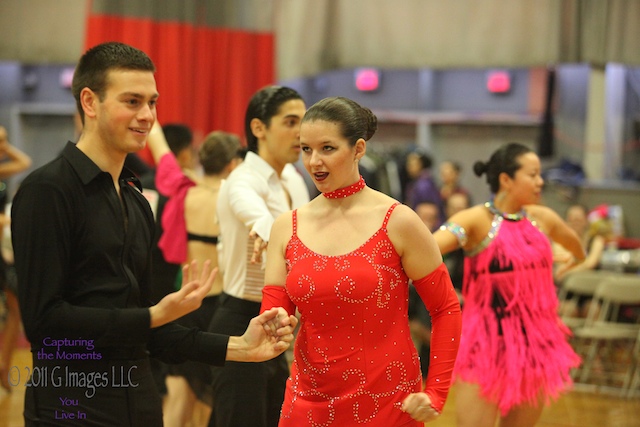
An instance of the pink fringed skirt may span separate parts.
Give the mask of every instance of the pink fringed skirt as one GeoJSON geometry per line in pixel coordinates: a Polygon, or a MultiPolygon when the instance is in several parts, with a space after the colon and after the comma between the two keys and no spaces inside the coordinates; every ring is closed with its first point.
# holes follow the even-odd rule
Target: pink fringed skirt
{"type": "MultiPolygon", "coordinates": [[[[475,300],[468,298],[463,310],[461,342],[454,372],[455,378],[479,384],[483,395],[489,400],[496,403],[502,415],[506,415],[512,407],[525,403],[536,404],[540,402],[548,403],[571,385],[570,369],[579,365],[580,360],[566,339],[570,332],[561,322],[556,313],[555,295],[544,295],[545,291],[539,288],[536,295],[508,302],[504,306],[497,309],[489,302],[493,297],[487,295],[475,300]]],[[[492,292],[501,289],[500,278],[492,277],[490,286],[479,286],[481,293],[492,292]]],[[[499,273],[513,286],[513,278],[510,273],[499,273]]],[[[515,295],[508,291],[505,296],[507,301],[515,295]]]]}

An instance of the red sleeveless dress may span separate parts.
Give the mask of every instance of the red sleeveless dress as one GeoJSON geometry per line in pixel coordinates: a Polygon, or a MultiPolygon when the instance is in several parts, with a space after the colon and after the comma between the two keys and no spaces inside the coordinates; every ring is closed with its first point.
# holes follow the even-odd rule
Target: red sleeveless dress
{"type": "Polygon", "coordinates": [[[389,208],[381,228],[356,250],[340,256],[326,256],[313,252],[297,237],[297,213],[293,210],[293,233],[286,249],[287,271],[286,290],[301,314],[301,327],[295,343],[294,360],[286,387],[285,397],[279,427],[327,426],[423,426],[400,410],[400,403],[411,393],[421,391],[421,376],[418,354],[411,339],[408,322],[408,278],[403,270],[400,257],[389,239],[386,228],[390,216],[397,203],[389,208]]]}

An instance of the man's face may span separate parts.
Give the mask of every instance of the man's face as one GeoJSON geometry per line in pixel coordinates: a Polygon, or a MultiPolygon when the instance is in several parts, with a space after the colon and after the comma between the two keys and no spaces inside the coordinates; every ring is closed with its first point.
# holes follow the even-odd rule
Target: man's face
{"type": "Polygon", "coordinates": [[[107,86],[103,100],[98,102],[96,109],[96,115],[98,130],[101,139],[110,147],[125,153],[132,153],[144,148],[149,132],[157,117],[156,104],[158,96],[155,79],[153,73],[149,71],[112,70],[108,73],[107,86]]]}
{"type": "Polygon", "coordinates": [[[276,171],[281,171],[287,163],[293,163],[298,160],[300,153],[300,143],[299,139],[300,129],[300,124],[306,110],[304,102],[299,99],[292,99],[282,104],[279,109],[277,114],[271,118],[269,126],[265,128],[264,138],[259,143],[259,147],[258,154],[272,166],[276,171]]]}

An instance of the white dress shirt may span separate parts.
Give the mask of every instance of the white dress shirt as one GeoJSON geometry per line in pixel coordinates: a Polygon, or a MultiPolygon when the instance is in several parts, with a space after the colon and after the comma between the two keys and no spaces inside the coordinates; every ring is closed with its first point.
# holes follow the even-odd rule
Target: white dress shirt
{"type": "Polygon", "coordinates": [[[249,264],[254,240],[249,237],[250,232],[255,231],[263,240],[268,241],[273,222],[282,213],[301,206],[309,201],[309,194],[303,178],[293,165],[287,163],[280,177],[269,164],[255,153],[249,152],[240,166],[236,168],[222,184],[218,199],[217,211],[220,228],[220,268],[223,275],[224,292],[238,298],[256,301],[261,301],[262,296],[261,292],[264,285],[264,265],[266,256],[263,252],[263,265],[249,264]]]}

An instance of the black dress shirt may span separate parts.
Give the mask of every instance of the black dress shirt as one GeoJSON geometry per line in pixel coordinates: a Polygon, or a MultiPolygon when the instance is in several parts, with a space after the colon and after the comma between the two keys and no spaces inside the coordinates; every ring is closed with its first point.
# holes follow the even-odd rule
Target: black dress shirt
{"type": "Polygon", "coordinates": [[[142,347],[152,355],[168,362],[179,362],[189,359],[220,365],[224,363],[228,336],[200,332],[171,323],[158,328],[150,328],[149,300],[151,292],[151,250],[153,242],[154,220],[149,206],[133,173],[124,169],[119,180],[121,199],[117,193],[110,174],[104,172],[70,141],[59,157],[30,174],[22,183],[14,199],[12,209],[12,236],[18,280],[18,295],[25,331],[34,353],[52,339],[61,340],[89,339],[108,357],[111,352],[134,351],[142,347]]]}

